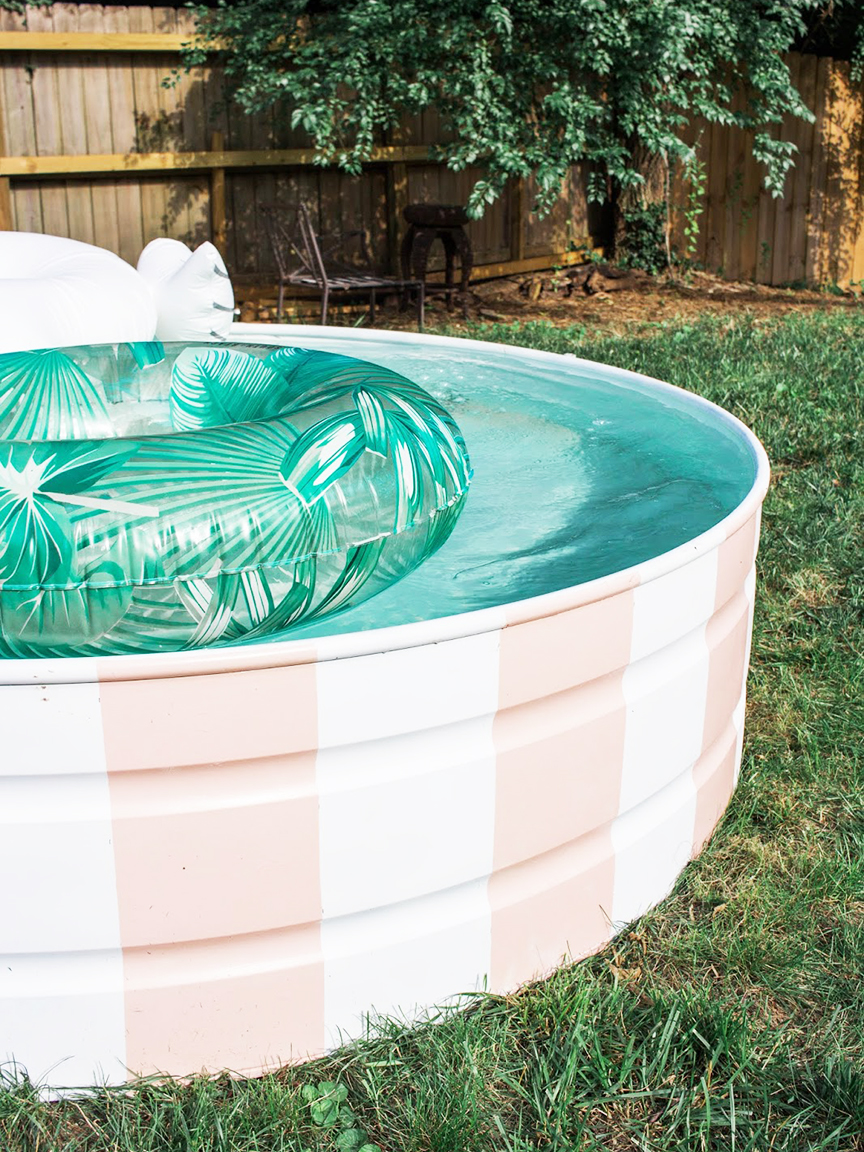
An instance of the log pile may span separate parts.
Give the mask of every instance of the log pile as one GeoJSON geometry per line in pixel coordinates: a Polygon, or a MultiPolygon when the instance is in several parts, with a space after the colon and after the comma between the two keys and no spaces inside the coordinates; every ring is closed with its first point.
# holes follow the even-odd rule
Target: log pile
{"type": "Polygon", "coordinates": [[[579,289],[589,296],[632,288],[648,279],[648,274],[640,269],[623,268],[605,263],[588,262],[545,274],[529,277],[522,281],[519,289],[532,303],[537,301],[545,291],[569,297],[579,289]]]}

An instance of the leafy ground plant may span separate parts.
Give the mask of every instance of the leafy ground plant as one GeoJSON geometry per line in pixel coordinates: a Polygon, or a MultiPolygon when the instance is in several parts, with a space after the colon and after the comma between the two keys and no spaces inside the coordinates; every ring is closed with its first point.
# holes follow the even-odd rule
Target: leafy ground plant
{"type": "Polygon", "coordinates": [[[0,1150],[14,1152],[329,1152],[359,1140],[388,1152],[693,1152],[861,1152],[864,1146],[864,770],[861,751],[864,476],[864,314],[854,310],[761,323],[742,315],[696,323],[644,326],[630,336],[599,338],[547,325],[475,327],[471,335],[605,360],[680,384],[724,405],[756,429],[773,462],[773,482],[765,507],[744,761],[740,785],[720,826],[702,856],[685,870],[672,896],[597,956],[508,997],[478,996],[469,1008],[414,1029],[384,1019],[360,1042],[322,1061],[248,1081],[224,1078],[95,1092],[91,1098],[45,1103],[28,1083],[12,1082],[0,1094],[0,1150]]]}

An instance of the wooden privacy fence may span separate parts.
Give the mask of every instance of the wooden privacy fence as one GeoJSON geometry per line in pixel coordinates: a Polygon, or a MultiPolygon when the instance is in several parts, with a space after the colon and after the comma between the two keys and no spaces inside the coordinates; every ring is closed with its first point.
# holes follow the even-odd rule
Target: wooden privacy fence
{"type": "MultiPolygon", "coordinates": [[[[178,67],[180,45],[192,37],[193,17],[184,9],[57,3],[19,16],[0,10],[0,227],[70,236],[109,248],[134,263],[147,241],[164,234],[193,244],[214,238],[239,284],[270,280],[275,272],[259,210],[264,203],[292,204],[302,198],[317,211],[321,230],[367,229],[378,270],[395,269],[405,204],[415,201],[464,204],[479,170],[454,173],[429,158],[429,146],[446,141],[435,112],[408,119],[396,139],[377,150],[359,178],[313,164],[309,140],[271,115],[250,116],[235,106],[223,106],[219,69],[209,65],[179,76],[173,88],[161,83],[178,67]]],[[[686,247],[683,229],[688,217],[698,217],[699,233],[693,257],[715,272],[766,283],[856,281],[864,278],[861,151],[862,92],[850,81],[848,64],[792,54],[791,71],[817,121],[812,125],[790,119],[781,132],[798,145],[799,157],[780,201],[764,191],[748,133],[718,126],[692,127],[705,185],[677,177],[673,182],[673,236],[679,251],[686,247]]],[[[531,182],[514,182],[504,197],[469,227],[478,277],[525,271],[576,261],[590,242],[603,242],[601,213],[587,204],[585,170],[574,167],[553,212],[541,221],[531,211],[531,182]]]]}
{"type": "MultiPolygon", "coordinates": [[[[166,88],[161,82],[178,67],[180,45],[191,38],[194,21],[184,9],[57,3],[28,11],[26,19],[0,11],[0,227],[65,235],[109,248],[134,263],[143,246],[155,236],[168,235],[194,244],[211,237],[219,245],[234,276],[240,283],[271,279],[275,270],[258,208],[264,203],[294,204],[301,197],[317,211],[322,231],[366,228],[377,267],[394,268],[405,224],[400,212],[412,200],[464,204],[479,171],[456,173],[430,160],[429,146],[442,140],[438,118],[432,112],[408,121],[390,146],[377,149],[359,178],[315,165],[309,139],[268,115],[250,116],[235,106],[221,107],[222,82],[216,67],[203,66],[166,88]]],[[[579,169],[573,171],[553,214],[540,221],[526,210],[533,194],[528,184],[515,183],[506,196],[469,228],[478,277],[528,270],[574,261],[590,241],[585,181],[579,169]]]]}
{"type": "Polygon", "coordinates": [[[696,144],[705,192],[693,201],[694,181],[677,180],[673,200],[673,238],[680,251],[685,247],[684,227],[688,211],[698,211],[698,243],[693,257],[708,268],[727,277],[775,285],[792,284],[860,283],[864,276],[864,181],[862,143],[863,85],[851,82],[849,62],[791,53],[788,59],[792,78],[815,117],[814,124],[787,116],[778,136],[797,145],[796,167],[786,177],[783,198],[775,198],[762,186],[763,171],[752,155],[752,133],[717,125],[692,127],[689,141],[696,144]]]}

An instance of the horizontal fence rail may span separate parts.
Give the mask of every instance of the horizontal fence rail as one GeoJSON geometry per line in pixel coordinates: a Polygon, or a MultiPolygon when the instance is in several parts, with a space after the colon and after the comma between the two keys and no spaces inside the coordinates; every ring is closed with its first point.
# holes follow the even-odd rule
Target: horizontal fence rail
{"type": "MultiPolygon", "coordinates": [[[[0,51],[101,52],[178,52],[195,40],[191,33],[140,32],[106,32],[102,33],[80,32],[63,33],[59,32],[0,31],[0,51]]],[[[218,44],[212,44],[212,49],[218,49],[218,44]]]]}
{"type": "MultiPolygon", "coordinates": [[[[216,168],[241,168],[303,166],[316,163],[314,148],[269,149],[232,151],[112,153],[106,154],[72,154],[52,156],[0,157],[0,176],[12,177],[136,172],[141,171],[204,170],[216,168]]],[[[430,161],[430,147],[417,146],[374,147],[368,159],[369,164],[384,164],[430,161]]]]}

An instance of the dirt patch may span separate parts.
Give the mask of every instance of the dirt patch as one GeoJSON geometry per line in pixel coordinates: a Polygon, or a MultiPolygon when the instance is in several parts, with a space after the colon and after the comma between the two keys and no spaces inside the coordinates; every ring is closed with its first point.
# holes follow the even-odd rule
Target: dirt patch
{"type": "MultiPolygon", "coordinates": [[[[632,280],[620,289],[589,294],[579,287],[568,293],[567,279],[563,271],[524,276],[515,276],[473,285],[466,319],[507,323],[543,320],[556,325],[582,324],[589,329],[602,328],[613,333],[640,324],[696,318],[707,313],[728,316],[731,310],[767,318],[788,312],[861,307],[860,298],[851,293],[842,295],[807,289],[777,288],[749,283],[730,282],[705,273],[695,272],[686,278],[663,276],[632,280]]],[[[443,300],[432,296],[432,314],[436,319],[446,313],[443,300]]],[[[463,319],[457,307],[451,315],[454,325],[463,319]]]]}
{"type": "MultiPolygon", "coordinates": [[[[731,282],[700,271],[685,276],[627,277],[623,287],[591,294],[578,286],[571,288],[566,269],[522,275],[515,275],[473,284],[464,305],[457,297],[449,313],[442,293],[431,286],[427,309],[429,327],[447,323],[458,329],[468,321],[508,323],[543,321],[559,326],[582,324],[589,330],[601,329],[612,334],[640,325],[694,319],[705,314],[730,315],[733,311],[768,319],[788,312],[858,308],[863,306],[861,296],[856,294],[731,282]]],[[[407,330],[414,327],[414,309],[401,313],[394,303],[378,309],[375,327],[407,330]]],[[[335,307],[331,315],[331,324],[364,324],[367,306],[363,301],[335,307]]],[[[243,320],[275,321],[275,308],[265,299],[259,304],[242,304],[243,320]]],[[[285,319],[314,323],[318,320],[317,306],[310,301],[300,312],[285,319]]]]}

